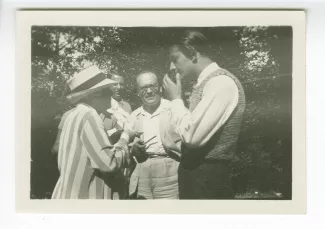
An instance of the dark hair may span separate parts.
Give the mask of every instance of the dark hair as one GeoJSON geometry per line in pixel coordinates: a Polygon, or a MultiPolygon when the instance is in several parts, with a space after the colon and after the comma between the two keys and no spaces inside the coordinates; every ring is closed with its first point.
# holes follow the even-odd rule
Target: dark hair
{"type": "Polygon", "coordinates": [[[186,56],[190,58],[191,58],[198,52],[202,55],[211,58],[211,47],[208,40],[203,34],[198,31],[192,30],[187,30],[184,35],[180,38],[178,43],[172,46],[179,48],[180,51],[186,56]]]}

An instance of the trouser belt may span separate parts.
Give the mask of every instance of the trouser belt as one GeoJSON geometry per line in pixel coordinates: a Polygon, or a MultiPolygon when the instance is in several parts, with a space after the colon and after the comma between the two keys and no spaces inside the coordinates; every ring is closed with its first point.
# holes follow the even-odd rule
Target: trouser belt
{"type": "Polygon", "coordinates": [[[148,158],[169,158],[169,155],[167,154],[156,154],[148,153],[148,158]]]}

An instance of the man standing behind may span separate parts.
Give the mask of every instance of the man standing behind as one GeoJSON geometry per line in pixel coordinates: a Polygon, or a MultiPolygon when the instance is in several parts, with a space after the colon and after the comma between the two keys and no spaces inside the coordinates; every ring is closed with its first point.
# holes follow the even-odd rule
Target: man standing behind
{"type": "Polygon", "coordinates": [[[172,114],[172,120],[171,124],[182,139],[181,158],[178,174],[179,174],[179,190],[181,199],[230,199],[234,197],[230,177],[230,162],[235,153],[238,138],[245,108],[245,97],[242,85],[236,77],[226,70],[219,67],[216,62],[213,62],[209,54],[210,49],[206,37],[202,34],[196,31],[189,31],[180,39],[179,43],[170,48],[170,56],[171,60],[175,65],[178,73],[176,79],[176,84],[167,76],[164,77],[164,87],[172,102],[171,110],[172,114]],[[185,108],[183,101],[181,99],[181,79],[188,80],[198,80],[192,91],[189,109],[185,108]]]}
{"type": "Polygon", "coordinates": [[[129,114],[132,112],[131,107],[127,102],[123,100],[123,95],[125,88],[125,79],[123,76],[113,73],[111,73],[110,79],[111,79],[117,82],[117,84],[112,85],[111,88],[113,92],[112,99],[112,100],[117,102],[118,106],[123,110],[129,114]]]}
{"type": "Polygon", "coordinates": [[[170,107],[170,101],[161,98],[161,88],[158,82],[157,75],[151,71],[143,71],[137,78],[137,86],[138,94],[142,102],[142,106],[134,111],[131,115],[129,122],[131,124],[130,128],[138,132],[144,132],[140,139],[136,139],[131,149],[131,153],[135,156],[137,164],[130,178],[129,194],[134,196],[139,199],[178,199],[178,177],[177,172],[179,163],[178,161],[180,149],[180,137],[172,130],[168,129],[171,116],[170,107]]]}
{"type": "Polygon", "coordinates": [[[104,124],[105,128],[109,130],[108,133],[112,141],[115,142],[118,140],[124,128],[125,123],[129,117],[129,116],[132,112],[131,107],[127,102],[123,100],[123,96],[125,85],[125,81],[124,77],[118,74],[113,73],[109,73],[109,78],[117,82],[117,83],[110,86],[111,89],[113,93],[111,99],[111,107],[107,110],[108,114],[106,115],[110,118],[104,119],[104,124]],[[113,123],[116,122],[116,125],[113,123]]]}
{"type": "Polygon", "coordinates": [[[69,80],[68,82],[71,92],[67,97],[72,104],[77,104],[71,112],[65,119],[60,137],[58,156],[58,166],[60,175],[52,195],[52,199],[112,199],[114,194],[113,191],[115,182],[114,173],[119,172],[124,168],[129,166],[130,158],[127,143],[132,136],[132,132],[123,133],[121,138],[117,144],[112,145],[109,141],[99,114],[104,113],[110,105],[106,98],[110,98],[112,93],[108,86],[116,82],[107,78],[95,65],[84,70],[69,80]],[[106,179],[112,174],[111,179],[106,179]]]}

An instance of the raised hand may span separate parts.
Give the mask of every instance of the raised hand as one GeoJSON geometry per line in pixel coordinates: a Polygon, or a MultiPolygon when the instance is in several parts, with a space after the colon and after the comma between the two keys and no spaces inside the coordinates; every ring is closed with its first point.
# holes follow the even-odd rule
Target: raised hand
{"type": "Polygon", "coordinates": [[[163,86],[166,92],[166,96],[171,100],[177,99],[181,99],[182,95],[182,88],[180,75],[177,72],[176,77],[176,84],[171,80],[167,74],[164,77],[163,82],[163,86]]]}

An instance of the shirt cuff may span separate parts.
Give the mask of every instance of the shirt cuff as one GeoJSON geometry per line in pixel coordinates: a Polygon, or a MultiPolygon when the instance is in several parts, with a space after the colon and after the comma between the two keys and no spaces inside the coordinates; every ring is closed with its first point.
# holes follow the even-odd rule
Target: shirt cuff
{"type": "Polygon", "coordinates": [[[123,167],[123,162],[124,152],[122,150],[119,150],[115,151],[115,152],[114,156],[116,160],[117,169],[121,169],[119,168],[123,167]]]}
{"type": "Polygon", "coordinates": [[[107,131],[108,136],[112,136],[116,131],[117,133],[117,129],[115,128],[112,129],[107,131]]]}
{"type": "Polygon", "coordinates": [[[171,109],[172,115],[174,118],[174,119],[178,120],[179,118],[184,116],[185,115],[187,110],[182,99],[174,99],[173,101],[172,99],[171,105],[171,109]]]}
{"type": "Polygon", "coordinates": [[[122,133],[120,138],[126,140],[124,141],[129,142],[130,138],[129,135],[124,132],[122,133]]]}
{"type": "Polygon", "coordinates": [[[182,99],[175,99],[171,101],[171,107],[172,111],[177,111],[180,107],[184,107],[184,103],[182,99]]]}

